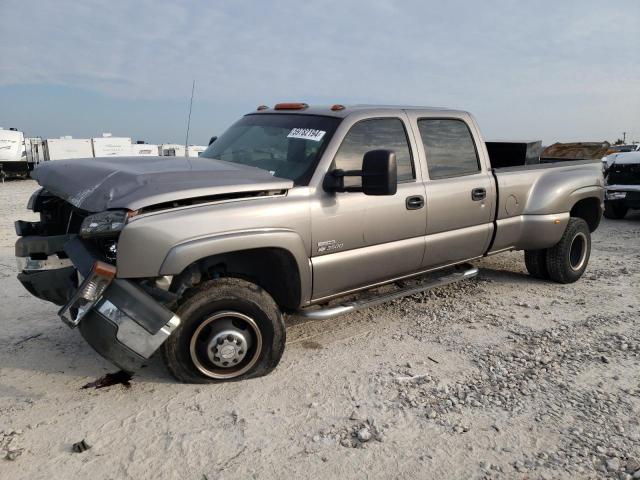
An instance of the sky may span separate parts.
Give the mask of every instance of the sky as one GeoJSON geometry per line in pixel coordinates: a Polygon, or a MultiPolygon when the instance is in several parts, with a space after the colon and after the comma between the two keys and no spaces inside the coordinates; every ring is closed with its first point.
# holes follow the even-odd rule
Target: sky
{"type": "Polygon", "coordinates": [[[260,105],[288,101],[328,104],[374,103],[437,106],[467,110],[475,115],[486,138],[553,141],[616,140],[626,131],[628,140],[640,140],[640,0],[524,0],[444,1],[422,0],[233,1],[95,0],[0,0],[3,22],[0,37],[0,126],[22,129],[28,136],[57,137],[63,135],[86,138],[106,132],[152,143],[184,142],[193,79],[196,83],[189,144],[205,144],[241,116],[260,105]]]}

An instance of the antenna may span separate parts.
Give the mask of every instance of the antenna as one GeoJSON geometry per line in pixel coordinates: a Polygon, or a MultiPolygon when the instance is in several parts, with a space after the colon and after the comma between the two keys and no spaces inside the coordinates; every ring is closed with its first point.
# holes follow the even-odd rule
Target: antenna
{"type": "Polygon", "coordinates": [[[192,106],[194,94],[195,86],[195,80],[193,80],[191,96],[189,110],[188,121],[186,133],[185,144],[185,156],[188,156],[187,150],[188,148],[188,140],[189,136],[190,122],[192,110],[192,106]]]}

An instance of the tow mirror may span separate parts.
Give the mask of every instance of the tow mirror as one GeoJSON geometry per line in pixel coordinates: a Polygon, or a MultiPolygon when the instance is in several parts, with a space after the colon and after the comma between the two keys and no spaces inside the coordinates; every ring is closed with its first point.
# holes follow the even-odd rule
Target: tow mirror
{"type": "Polygon", "coordinates": [[[363,158],[362,175],[362,190],[367,195],[394,195],[397,191],[397,164],[395,152],[388,150],[373,150],[366,153],[363,158]]]}
{"type": "Polygon", "coordinates": [[[361,170],[346,171],[338,169],[329,172],[325,177],[323,186],[326,191],[335,192],[362,192],[367,195],[381,196],[384,195],[394,195],[397,191],[397,162],[395,152],[388,150],[373,150],[368,152],[364,155],[361,170]],[[362,186],[354,187],[344,186],[344,177],[354,177],[356,176],[361,177],[362,181],[362,186]]]}
{"type": "Polygon", "coordinates": [[[214,136],[210,138],[208,145],[210,145],[216,141],[218,137],[216,136],[214,136]]]}

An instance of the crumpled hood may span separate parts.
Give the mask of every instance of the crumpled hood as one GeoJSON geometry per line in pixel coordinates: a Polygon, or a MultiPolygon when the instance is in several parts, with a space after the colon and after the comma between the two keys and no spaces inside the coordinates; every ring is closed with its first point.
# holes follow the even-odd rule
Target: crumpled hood
{"type": "Polygon", "coordinates": [[[294,185],[291,180],[274,177],[263,169],[208,158],[164,157],[119,157],[115,158],[93,158],[49,161],[37,167],[31,174],[44,189],[83,210],[97,212],[115,208],[124,208],[132,210],[161,203],[214,195],[271,190],[289,189],[294,185]]]}

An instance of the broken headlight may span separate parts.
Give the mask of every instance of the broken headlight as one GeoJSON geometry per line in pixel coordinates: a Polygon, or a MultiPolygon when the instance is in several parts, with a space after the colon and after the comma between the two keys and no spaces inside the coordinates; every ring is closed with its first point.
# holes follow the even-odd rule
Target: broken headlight
{"type": "Polygon", "coordinates": [[[129,216],[129,212],[125,210],[113,210],[91,215],[84,219],[81,225],[79,235],[84,238],[88,238],[112,236],[120,232],[124,227],[129,216]]]}

